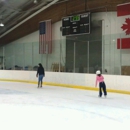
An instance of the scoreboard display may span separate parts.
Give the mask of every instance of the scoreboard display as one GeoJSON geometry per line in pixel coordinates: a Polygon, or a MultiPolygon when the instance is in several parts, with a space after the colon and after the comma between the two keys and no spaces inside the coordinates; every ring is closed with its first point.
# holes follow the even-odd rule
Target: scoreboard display
{"type": "Polygon", "coordinates": [[[89,34],[90,32],[90,13],[83,13],[85,14],[80,14],[72,16],[62,18],[62,36],[74,35],[79,34],[89,34]]]}

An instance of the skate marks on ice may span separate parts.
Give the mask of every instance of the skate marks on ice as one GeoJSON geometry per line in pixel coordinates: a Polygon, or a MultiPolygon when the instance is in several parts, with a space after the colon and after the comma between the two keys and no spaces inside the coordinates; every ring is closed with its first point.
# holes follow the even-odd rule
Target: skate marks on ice
{"type": "Polygon", "coordinates": [[[24,92],[16,90],[8,89],[6,89],[0,88],[0,94],[13,94],[11,95],[15,94],[19,95],[20,94],[28,94],[28,92],[24,92]]]}

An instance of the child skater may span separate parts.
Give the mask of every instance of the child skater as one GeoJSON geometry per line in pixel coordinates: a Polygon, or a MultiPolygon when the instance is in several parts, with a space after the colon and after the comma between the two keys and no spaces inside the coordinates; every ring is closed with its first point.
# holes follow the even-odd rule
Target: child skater
{"type": "Polygon", "coordinates": [[[96,73],[97,77],[96,75],[96,82],[95,86],[97,86],[98,81],[99,83],[99,97],[102,97],[102,89],[105,97],[107,96],[106,86],[104,80],[104,78],[101,74],[100,70],[97,70],[96,73]]]}

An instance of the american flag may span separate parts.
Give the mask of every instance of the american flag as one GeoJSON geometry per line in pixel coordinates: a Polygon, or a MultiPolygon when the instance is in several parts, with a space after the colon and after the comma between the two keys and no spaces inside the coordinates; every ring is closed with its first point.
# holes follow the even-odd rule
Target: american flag
{"type": "Polygon", "coordinates": [[[52,25],[51,20],[45,20],[47,21],[43,21],[39,23],[39,54],[51,54],[52,52],[52,25]]]}

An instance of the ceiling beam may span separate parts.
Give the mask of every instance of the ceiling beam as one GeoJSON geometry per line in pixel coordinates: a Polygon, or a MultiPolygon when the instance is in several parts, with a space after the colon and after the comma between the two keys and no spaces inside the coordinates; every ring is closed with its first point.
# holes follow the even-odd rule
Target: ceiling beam
{"type": "MultiPolygon", "coordinates": [[[[61,20],[61,18],[66,16],[68,15],[72,15],[78,13],[85,12],[89,11],[93,13],[93,12],[97,12],[116,11],[116,8],[117,4],[120,4],[124,2],[124,0],[104,0],[106,1],[98,0],[71,0],[61,3],[50,6],[44,10],[36,14],[34,12],[34,17],[33,15],[24,20],[13,28],[7,32],[3,34],[0,38],[0,45],[4,45],[13,41],[29,34],[33,32],[38,30],[39,28],[39,22],[44,20],[51,19],[52,19],[53,24],[54,23],[60,20],[61,20]]],[[[125,0],[125,2],[128,2],[130,0],[125,0]]]]}

